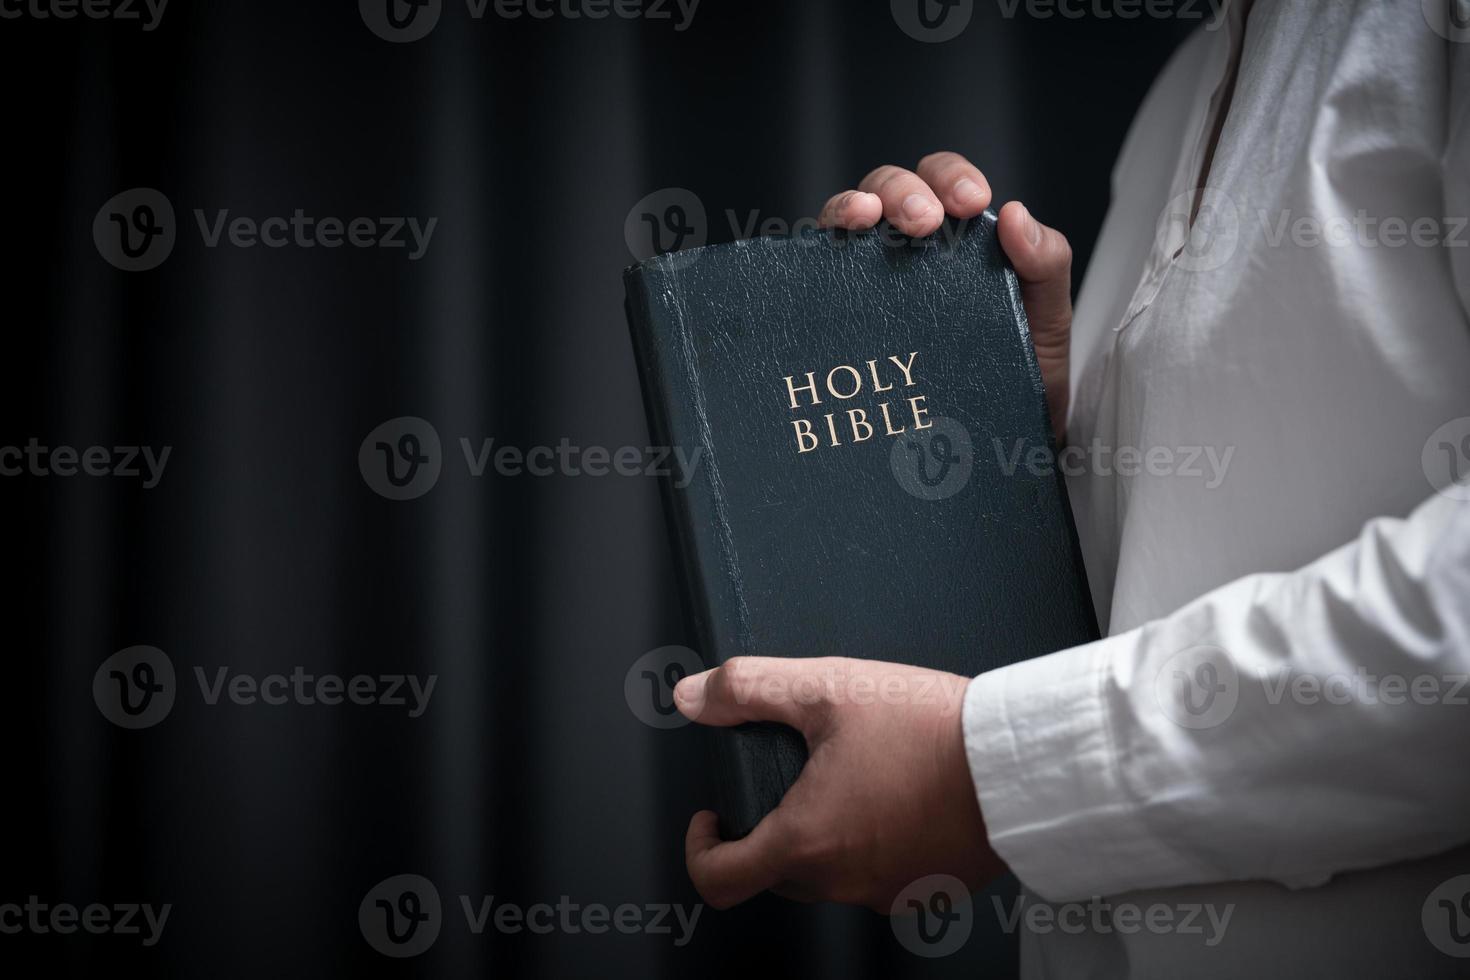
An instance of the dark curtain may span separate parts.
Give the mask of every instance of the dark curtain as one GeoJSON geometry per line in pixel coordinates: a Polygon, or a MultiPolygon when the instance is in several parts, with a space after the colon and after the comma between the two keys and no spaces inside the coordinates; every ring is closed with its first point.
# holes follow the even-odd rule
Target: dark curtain
{"type": "Polygon", "coordinates": [[[931,962],[902,950],[882,917],[765,898],[724,914],[705,909],[687,946],[664,934],[472,933],[458,902],[697,903],[682,863],[688,816],[714,800],[703,733],[646,726],[624,700],[624,675],[650,649],[687,642],[656,481],[642,476],[473,476],[461,445],[645,447],[648,438],[621,304],[626,222],[634,202],[670,186],[698,195],[709,241],[727,241],[772,218],[795,223],[882,161],[911,165],[928,149],[956,148],[982,164],[1001,199],[1018,197],[1073,239],[1081,274],[1106,206],[1110,164],[1149,81],[1193,21],[1005,17],[1008,4],[975,4],[969,28],[949,43],[921,43],[900,30],[887,2],[704,0],[686,31],[660,20],[471,17],[463,0],[447,0],[433,33],[409,44],[374,36],[353,3],[173,2],[153,31],[129,21],[22,17],[0,20],[7,210],[2,447],[171,447],[160,481],[23,471],[0,478],[6,560],[5,835],[0,903],[169,903],[173,910],[155,946],[124,935],[0,934],[0,974],[25,975],[296,976],[1001,976],[1015,973],[1014,951],[971,949],[931,962]],[[208,246],[195,218],[290,216],[439,218],[427,249],[208,246]],[[387,705],[240,704],[200,692],[225,674],[437,675],[423,715],[387,705]],[[406,872],[430,878],[443,900],[443,931],[416,959],[382,957],[359,930],[358,905],[380,880],[406,872]],[[442,441],[442,473],[428,494],[401,502],[376,493],[359,471],[358,450],[373,428],[404,415],[428,420],[442,441]],[[123,272],[100,255],[92,224],[109,197],[138,186],[159,189],[175,209],[177,242],[151,271],[123,272]],[[92,688],[104,659],[136,644],[163,650],[176,672],[176,701],[163,721],[132,731],[106,718],[92,688]]]}

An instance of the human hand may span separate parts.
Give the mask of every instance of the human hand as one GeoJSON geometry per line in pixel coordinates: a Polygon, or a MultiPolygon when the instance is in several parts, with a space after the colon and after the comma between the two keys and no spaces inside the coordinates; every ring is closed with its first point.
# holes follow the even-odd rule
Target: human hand
{"type": "Polygon", "coordinates": [[[899,893],[916,879],[935,874],[953,875],[975,890],[1005,870],[988,841],[963,742],[961,709],[969,678],[905,665],[840,658],[804,659],[744,657],[680,681],[674,692],[675,705],[687,718],[705,725],[730,726],[749,721],[775,721],[796,729],[808,742],[809,760],[779,806],[740,841],[721,841],[714,811],[702,811],[693,816],[686,839],[686,862],[696,889],[713,908],[729,908],[767,889],[799,901],[833,901],[861,905],[886,913],[899,893]]]}
{"type": "MultiPolygon", "coordinates": [[[[983,173],[965,158],[953,152],[938,152],[922,158],[916,172],[890,165],[880,166],[865,177],[856,189],[834,194],[823,209],[819,221],[823,226],[860,230],[870,228],[883,218],[905,235],[924,237],[938,230],[946,213],[962,220],[980,215],[992,201],[992,191],[983,173]]],[[[1045,388],[1053,429],[1059,444],[1064,443],[1069,393],[1070,330],[1072,319],[1071,288],[1071,247],[1063,234],[1036,221],[1022,203],[1013,201],[1000,208],[998,229],[1001,245],[1016,271],[1045,388]]]]}

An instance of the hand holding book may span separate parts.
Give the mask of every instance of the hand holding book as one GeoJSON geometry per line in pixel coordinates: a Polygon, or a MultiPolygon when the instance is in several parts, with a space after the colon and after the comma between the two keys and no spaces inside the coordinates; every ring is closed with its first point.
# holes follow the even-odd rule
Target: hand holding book
{"type": "MultiPolygon", "coordinates": [[[[921,159],[915,172],[891,165],[880,166],[868,174],[855,190],[842,191],[828,200],[819,219],[822,226],[866,231],[884,218],[902,233],[919,238],[935,233],[946,214],[965,220],[979,215],[991,204],[992,192],[982,172],[961,155],[951,152],[936,152],[921,159]]],[[[998,226],[1000,242],[1018,277],[1038,363],[1044,380],[1053,429],[1059,445],[1064,444],[1069,392],[1068,382],[1071,320],[1071,248],[1065,236],[1035,220],[1023,204],[1013,201],[1000,208],[998,226]]]]}
{"type": "Polygon", "coordinates": [[[988,844],[961,734],[961,707],[969,678],[906,665],[840,658],[799,659],[744,657],[682,680],[675,690],[675,705],[687,718],[722,728],[748,722],[777,722],[801,731],[810,749],[809,760],[781,803],[742,840],[722,841],[715,811],[704,810],[693,816],[686,839],[687,866],[697,890],[714,908],[725,909],[768,889],[799,901],[838,901],[888,913],[896,896],[917,879],[936,874],[954,875],[974,891],[1007,870],[988,844]]]}

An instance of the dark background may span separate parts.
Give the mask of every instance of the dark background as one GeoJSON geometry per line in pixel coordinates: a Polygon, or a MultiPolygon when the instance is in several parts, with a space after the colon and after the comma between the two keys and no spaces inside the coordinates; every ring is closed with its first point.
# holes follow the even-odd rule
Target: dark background
{"type": "Polygon", "coordinates": [[[682,863],[687,818],[714,799],[703,738],[691,728],[662,732],[639,722],[623,696],[624,674],[649,649],[686,641],[656,481],[630,477],[471,477],[457,444],[645,446],[647,437],[622,307],[625,221],[636,201],[665,187],[688,187],[704,204],[710,241],[730,240],[753,216],[796,222],[883,161],[909,165],[932,149],[961,150],[983,166],[1000,200],[1019,198],[1073,240],[1081,273],[1106,206],[1110,164],[1149,81],[1195,21],[1008,18],[984,1],[957,40],[922,44],[899,29],[886,0],[703,0],[688,31],[665,21],[473,18],[453,0],[428,38],[392,45],[371,34],[353,3],[171,2],[157,31],[118,21],[0,19],[6,213],[2,445],[171,445],[172,457],[156,490],[119,478],[1,477],[6,685],[0,902],[171,902],[174,911],[156,948],[122,936],[0,936],[0,974],[39,955],[53,976],[138,966],[157,976],[692,976],[760,969],[760,976],[1010,976],[1014,959],[973,949],[934,963],[907,954],[876,915],[762,899],[727,914],[705,910],[687,948],[662,935],[469,935],[456,895],[516,902],[696,903],[682,863]],[[203,247],[192,210],[286,216],[299,207],[314,215],[439,217],[426,258],[411,263],[403,250],[203,247]],[[439,682],[423,718],[392,707],[204,704],[192,670],[287,674],[298,664],[311,673],[437,673],[439,682]],[[357,927],[357,904],[380,879],[406,871],[430,877],[446,902],[444,931],[428,953],[399,962],[373,952],[357,927]],[[91,698],[93,674],[109,654],[137,643],[166,650],[180,676],[178,703],[156,727],[128,732],[106,721],[91,698]],[[443,476],[425,497],[397,503],[372,492],[357,468],[358,445],[379,423],[408,414],[430,420],[444,442],[443,476]],[[102,202],[133,186],[161,189],[177,211],[178,245],[158,269],[130,274],[102,260],[91,227],[102,202]]]}

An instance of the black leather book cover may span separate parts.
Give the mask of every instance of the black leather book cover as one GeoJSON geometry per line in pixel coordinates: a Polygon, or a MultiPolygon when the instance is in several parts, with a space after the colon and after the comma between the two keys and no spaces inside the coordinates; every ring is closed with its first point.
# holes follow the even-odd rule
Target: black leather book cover
{"type": "MultiPolygon", "coordinates": [[[[916,241],[885,227],[863,234],[816,231],[792,238],[761,238],[658,256],[626,271],[627,307],[653,438],[698,460],[691,477],[664,483],[700,654],[711,667],[738,655],[863,658],[916,664],[967,675],[1095,639],[1097,631],[1062,476],[1056,470],[1046,404],[1017,283],[998,243],[994,214],[989,213],[916,241]]],[[[807,757],[802,737],[783,726],[751,725],[717,732],[721,818],[726,836],[742,836],[778,803],[807,757]]]]}

